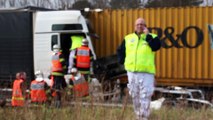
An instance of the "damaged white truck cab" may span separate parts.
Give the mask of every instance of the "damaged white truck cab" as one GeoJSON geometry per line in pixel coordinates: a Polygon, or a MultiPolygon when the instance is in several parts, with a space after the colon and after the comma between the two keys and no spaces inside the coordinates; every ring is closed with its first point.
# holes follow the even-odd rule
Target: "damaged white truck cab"
{"type": "Polygon", "coordinates": [[[1,50],[0,55],[1,56],[0,63],[0,98],[11,98],[12,84],[16,77],[16,73],[22,71],[27,72],[27,78],[26,82],[29,87],[31,81],[34,79],[34,75],[35,71],[40,70],[44,73],[45,80],[50,84],[48,77],[51,73],[51,68],[52,48],[54,44],[59,44],[64,54],[66,60],[68,65],[68,60],[70,51],[69,51],[71,44],[71,35],[81,35],[85,37],[89,42],[89,46],[91,49],[95,59],[96,59],[96,55],[89,35],[94,35],[89,32],[89,27],[86,20],[80,11],[74,10],[67,10],[59,11],[53,10],[34,7],[27,7],[25,8],[18,8],[4,9],[0,9],[0,46],[1,50]]]}
{"type": "Polygon", "coordinates": [[[82,15],[80,11],[77,11],[74,10],[70,11],[38,11],[33,14],[34,24],[33,22],[34,28],[34,39],[33,43],[34,47],[33,49],[34,53],[34,71],[39,70],[43,71],[45,77],[49,76],[50,75],[51,69],[51,63],[52,49],[54,44],[58,44],[61,48],[62,52],[64,55],[67,62],[68,64],[69,54],[69,50],[71,45],[71,41],[70,37],[73,35],[83,35],[89,42],[89,46],[91,49],[94,56],[94,59],[96,59],[96,55],[89,35],[89,30],[87,25],[86,20],[82,15]]]}

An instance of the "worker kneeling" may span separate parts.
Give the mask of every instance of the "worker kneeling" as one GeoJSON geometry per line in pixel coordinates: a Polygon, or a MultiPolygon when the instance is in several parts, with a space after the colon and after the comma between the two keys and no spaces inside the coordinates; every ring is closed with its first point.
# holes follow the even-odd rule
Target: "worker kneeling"
{"type": "Polygon", "coordinates": [[[47,99],[46,92],[50,91],[48,90],[48,86],[46,82],[44,81],[43,74],[41,71],[36,71],[35,74],[36,79],[32,81],[30,86],[31,92],[31,102],[37,104],[39,104],[46,103],[47,99]]]}
{"type": "Polygon", "coordinates": [[[88,83],[85,79],[83,75],[79,72],[78,71],[76,68],[72,68],[71,71],[71,72],[70,86],[72,86],[72,89],[75,97],[81,97],[89,95],[89,87],[88,83]]]}

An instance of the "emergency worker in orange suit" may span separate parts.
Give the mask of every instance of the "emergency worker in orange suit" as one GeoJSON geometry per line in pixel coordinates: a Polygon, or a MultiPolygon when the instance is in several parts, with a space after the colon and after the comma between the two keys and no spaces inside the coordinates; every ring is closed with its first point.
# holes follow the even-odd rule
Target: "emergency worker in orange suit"
{"type": "Polygon", "coordinates": [[[91,64],[93,60],[93,55],[89,47],[88,48],[89,41],[87,39],[83,39],[82,42],[82,46],[76,49],[76,51],[74,59],[74,67],[77,68],[80,73],[83,74],[86,80],[89,81],[89,76],[92,71],[91,66],[92,68],[92,64],[91,64]]]}
{"type": "Polygon", "coordinates": [[[65,81],[64,74],[66,74],[66,62],[63,55],[60,51],[60,46],[58,45],[54,45],[53,47],[52,64],[52,71],[51,76],[52,74],[53,83],[52,90],[53,90],[55,94],[56,92],[55,101],[55,105],[58,109],[61,105],[61,96],[62,92],[61,90],[66,88],[66,86],[67,86],[65,81]]]}
{"type": "Polygon", "coordinates": [[[76,68],[72,68],[71,71],[71,78],[69,84],[70,91],[71,89],[72,91],[73,89],[74,97],[81,97],[89,95],[89,87],[88,83],[85,79],[83,75],[79,72],[78,71],[76,68]]]}
{"type": "Polygon", "coordinates": [[[46,82],[44,81],[43,74],[41,71],[36,71],[35,74],[36,79],[32,81],[30,86],[31,92],[31,102],[37,104],[39,104],[46,103],[47,99],[47,94],[51,92],[50,91],[48,88],[49,88],[46,82]]]}
{"type": "Polygon", "coordinates": [[[80,35],[73,35],[70,37],[71,41],[70,52],[69,56],[69,60],[68,73],[70,73],[71,69],[73,66],[74,58],[76,50],[76,48],[80,47],[82,43],[82,41],[84,38],[84,36],[80,35]]]}
{"type": "Polygon", "coordinates": [[[24,72],[20,72],[16,74],[16,79],[13,83],[12,98],[12,99],[11,103],[13,107],[22,106],[24,106],[25,101],[24,97],[25,93],[24,92],[26,89],[26,84],[25,86],[24,82],[26,79],[26,73],[24,72]]]}

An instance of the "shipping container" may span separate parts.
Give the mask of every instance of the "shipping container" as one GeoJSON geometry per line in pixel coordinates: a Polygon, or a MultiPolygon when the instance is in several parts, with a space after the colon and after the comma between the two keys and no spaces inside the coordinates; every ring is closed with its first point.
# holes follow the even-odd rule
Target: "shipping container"
{"type": "Polygon", "coordinates": [[[213,34],[211,31],[213,23],[213,7],[179,7],[177,8],[151,8],[147,9],[109,10],[105,10],[102,12],[92,12],[89,17],[89,18],[96,33],[100,36],[100,40],[94,41],[93,40],[97,57],[103,57],[111,55],[116,54],[116,50],[123,40],[124,36],[130,33],[134,32],[134,23],[137,18],[141,17],[145,19],[148,27],[151,32],[158,34],[159,38],[161,39],[162,47],[160,51],[156,52],[156,65],[157,71],[156,73],[157,85],[171,85],[190,86],[213,87],[213,50],[211,47],[211,37],[209,37],[213,34]]]}

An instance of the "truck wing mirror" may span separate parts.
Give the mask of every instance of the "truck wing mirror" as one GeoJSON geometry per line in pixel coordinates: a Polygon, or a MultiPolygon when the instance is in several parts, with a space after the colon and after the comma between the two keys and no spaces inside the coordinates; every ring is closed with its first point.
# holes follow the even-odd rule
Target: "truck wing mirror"
{"type": "Polygon", "coordinates": [[[88,35],[93,39],[98,39],[99,41],[100,37],[95,33],[87,33],[87,35],[88,35]]]}

